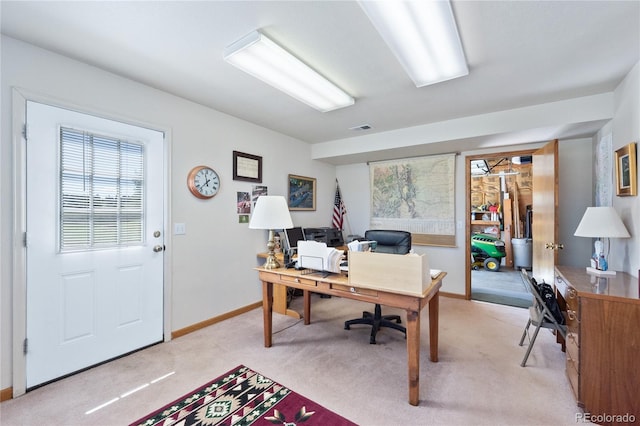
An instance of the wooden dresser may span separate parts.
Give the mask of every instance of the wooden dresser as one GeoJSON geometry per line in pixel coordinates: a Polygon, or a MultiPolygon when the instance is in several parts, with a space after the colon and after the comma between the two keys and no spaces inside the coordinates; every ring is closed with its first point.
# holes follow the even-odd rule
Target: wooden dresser
{"type": "Polygon", "coordinates": [[[596,419],[599,424],[626,423],[619,416],[627,415],[627,423],[632,415],[636,422],[640,421],[640,281],[628,274],[619,272],[614,276],[595,276],[587,274],[585,268],[555,266],[555,284],[560,307],[567,314],[566,372],[579,406],[596,419]]]}

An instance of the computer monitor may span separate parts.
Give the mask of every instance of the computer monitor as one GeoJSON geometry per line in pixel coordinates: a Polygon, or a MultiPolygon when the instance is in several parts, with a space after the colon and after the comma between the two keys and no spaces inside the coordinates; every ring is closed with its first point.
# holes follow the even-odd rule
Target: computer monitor
{"type": "Polygon", "coordinates": [[[305,236],[304,231],[302,227],[296,227],[292,228],[286,229],[284,231],[287,244],[288,249],[296,249],[299,241],[305,241],[305,236]]]}

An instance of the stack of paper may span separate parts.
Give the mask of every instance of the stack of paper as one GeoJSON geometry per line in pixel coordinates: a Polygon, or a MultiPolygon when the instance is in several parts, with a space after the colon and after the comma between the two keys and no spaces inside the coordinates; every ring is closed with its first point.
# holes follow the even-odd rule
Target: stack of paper
{"type": "Polygon", "coordinates": [[[332,247],[327,247],[326,243],[314,241],[299,241],[298,246],[298,254],[297,267],[307,269],[336,273],[340,273],[340,264],[345,253],[332,247]]]}

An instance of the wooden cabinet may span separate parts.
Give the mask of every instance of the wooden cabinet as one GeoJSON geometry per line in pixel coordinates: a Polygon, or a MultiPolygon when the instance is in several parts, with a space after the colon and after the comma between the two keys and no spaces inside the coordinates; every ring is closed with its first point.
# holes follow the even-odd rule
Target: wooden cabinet
{"type": "Polygon", "coordinates": [[[567,361],[566,373],[579,406],[592,416],[599,416],[597,423],[604,424],[624,423],[619,416],[634,416],[636,421],[640,419],[640,304],[638,279],[620,272],[613,276],[598,277],[587,274],[585,268],[555,266],[555,283],[559,304],[566,313],[568,332],[565,344],[567,361]]]}

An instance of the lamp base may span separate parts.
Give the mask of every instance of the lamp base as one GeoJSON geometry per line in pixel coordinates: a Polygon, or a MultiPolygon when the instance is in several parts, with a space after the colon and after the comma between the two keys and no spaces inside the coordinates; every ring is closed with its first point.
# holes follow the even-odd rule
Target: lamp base
{"type": "Polygon", "coordinates": [[[278,261],[273,253],[270,253],[267,258],[266,262],[263,264],[263,268],[266,269],[276,269],[281,267],[280,263],[278,261]]]}
{"type": "Polygon", "coordinates": [[[617,271],[613,270],[608,270],[604,271],[600,270],[590,267],[586,267],[586,271],[588,274],[600,276],[607,276],[605,275],[611,276],[615,276],[617,271]]]}
{"type": "Polygon", "coordinates": [[[269,240],[267,244],[268,256],[263,268],[268,269],[277,269],[281,266],[275,256],[275,244],[274,240],[275,230],[269,230],[269,240]]]}

